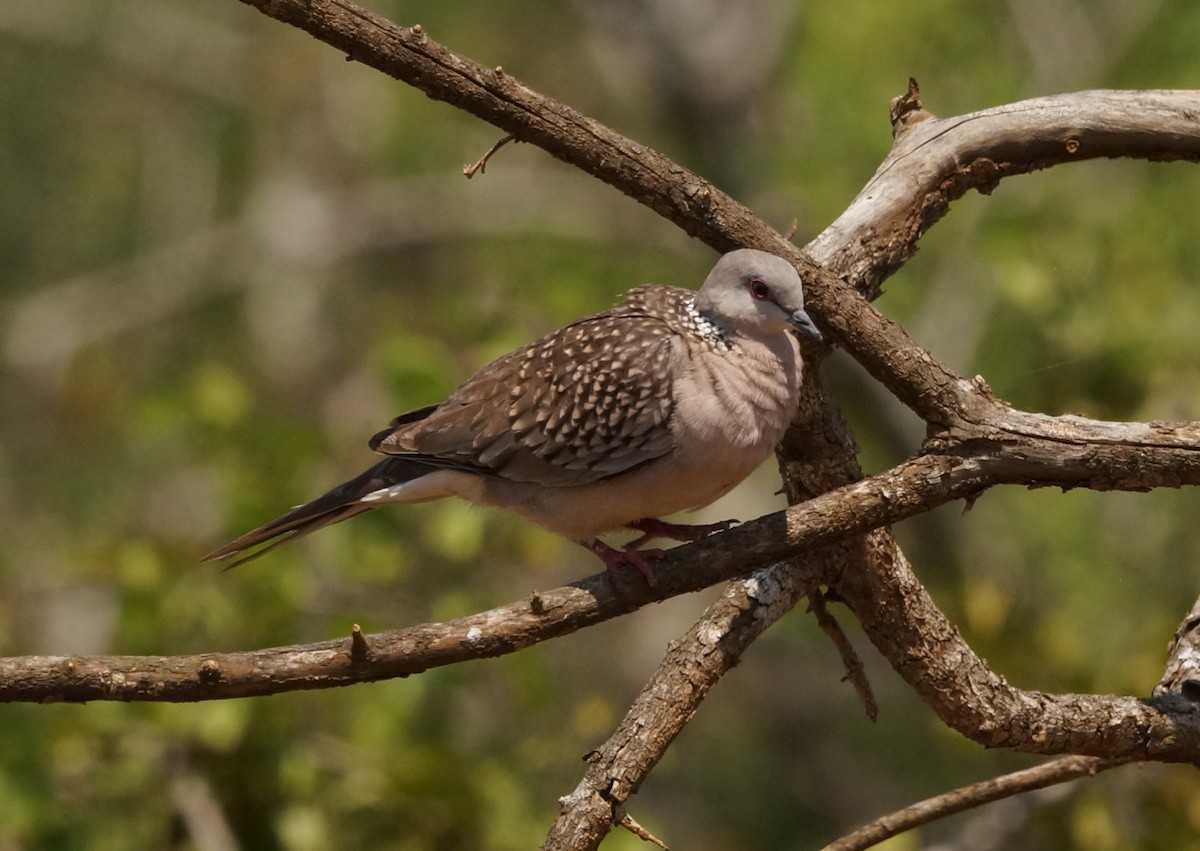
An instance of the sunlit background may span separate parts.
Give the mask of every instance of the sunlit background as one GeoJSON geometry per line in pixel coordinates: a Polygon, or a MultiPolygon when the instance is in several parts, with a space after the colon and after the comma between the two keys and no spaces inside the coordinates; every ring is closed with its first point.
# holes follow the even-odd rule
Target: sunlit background
{"type": "MultiPolygon", "coordinates": [[[[232,0],[3,0],[0,14],[0,650],[5,654],[172,654],[248,649],[337,637],[469,614],[599,570],[595,557],[518,520],[448,502],[372,513],[226,574],[196,561],[206,551],[371,464],[365,440],[398,412],[437,401],[479,365],[648,281],[697,286],[715,255],[634,202],[527,145],[508,145],[470,182],[461,173],[503,134],[232,0]]],[[[670,602],[512,656],[349,689],[192,705],[0,706],[0,849],[533,849],[585,767],[580,757],[606,738],[671,641],[701,613],[712,592],[670,602]]],[[[783,0],[440,2],[373,1],[370,8],[571,105],[706,175],[802,244],[839,214],[889,149],[888,102],[917,77],[928,109],[942,116],[1079,88],[1200,87],[1200,5],[1183,0],[790,3],[783,0]]],[[[1030,410],[1130,419],[1200,419],[1200,179],[1195,166],[1122,161],[1055,168],[957,202],[877,304],[959,372],[984,375],[999,395],[1030,410]]],[[[710,698],[629,808],[675,849],[811,849],[887,809],[1036,760],[983,750],[943,727],[849,625],[880,699],[879,723],[867,722],[828,642],[800,610],[772,629],[710,698]]],[[[987,493],[967,515],[956,505],[896,529],[919,573],[977,651],[1016,686],[1147,695],[1161,674],[1168,637],[1200,591],[1200,497],[1193,491],[1109,495],[1011,489],[987,493]]],[[[1200,780],[1193,769],[1148,766],[997,805],[898,840],[892,848],[1200,849],[1200,780]]],[[[839,354],[825,371],[873,472],[917,449],[923,426],[839,354]]],[[[750,518],[782,506],[770,465],[702,518],[750,518]]],[[[640,840],[614,833],[605,848],[642,848],[640,840]]]]}

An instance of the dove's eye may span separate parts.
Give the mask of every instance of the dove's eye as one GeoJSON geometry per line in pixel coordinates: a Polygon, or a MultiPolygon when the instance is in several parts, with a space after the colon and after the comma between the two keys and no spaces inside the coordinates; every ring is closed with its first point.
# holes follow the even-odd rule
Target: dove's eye
{"type": "Polygon", "coordinates": [[[760,301],[769,299],[771,295],[770,287],[760,278],[751,278],[748,284],[748,288],[753,298],[760,301]]]}

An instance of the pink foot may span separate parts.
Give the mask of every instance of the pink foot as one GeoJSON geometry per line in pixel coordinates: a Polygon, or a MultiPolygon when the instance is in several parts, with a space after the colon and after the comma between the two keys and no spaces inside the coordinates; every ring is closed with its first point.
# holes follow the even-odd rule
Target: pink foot
{"type": "Polygon", "coordinates": [[[633,565],[645,578],[649,587],[657,587],[657,582],[650,561],[662,558],[664,554],[661,549],[635,550],[628,548],[619,551],[596,538],[582,544],[598,556],[604,562],[607,571],[614,584],[619,588],[624,588],[620,575],[619,568],[624,565],[633,565]]]}
{"type": "Polygon", "coordinates": [[[664,538],[684,542],[694,542],[715,533],[727,530],[735,524],[734,519],[711,524],[694,525],[669,523],[656,518],[645,518],[626,525],[627,527],[643,533],[641,537],[626,545],[626,550],[636,549],[645,543],[656,538],[664,538]]]}

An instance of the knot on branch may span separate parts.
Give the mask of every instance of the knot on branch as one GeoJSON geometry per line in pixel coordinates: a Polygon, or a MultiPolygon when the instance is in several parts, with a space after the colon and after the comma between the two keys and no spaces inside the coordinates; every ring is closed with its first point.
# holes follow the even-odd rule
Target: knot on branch
{"type": "Polygon", "coordinates": [[[198,677],[201,682],[207,684],[215,684],[219,682],[221,678],[221,669],[219,663],[213,659],[207,659],[198,667],[197,672],[198,677]]]}
{"type": "Polygon", "coordinates": [[[889,116],[892,127],[894,139],[921,123],[936,116],[924,109],[919,92],[919,86],[915,78],[910,77],[906,94],[892,99],[889,110],[889,116]]]}

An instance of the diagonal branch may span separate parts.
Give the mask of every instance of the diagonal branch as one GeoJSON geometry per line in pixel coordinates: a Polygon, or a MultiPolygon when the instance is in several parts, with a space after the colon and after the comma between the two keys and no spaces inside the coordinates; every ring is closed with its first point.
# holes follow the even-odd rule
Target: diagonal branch
{"type": "MultiPolygon", "coordinates": [[[[631,706],[615,732],[602,747],[587,755],[589,766],[574,791],[560,799],[560,813],[542,846],[547,851],[597,847],[621,812],[622,806],[659,761],[671,743],[693,717],[713,686],[740,661],[742,654],[772,623],[796,605],[805,592],[800,584],[787,581],[786,572],[776,568],[758,571],[745,581],[730,584],[720,599],[678,640],[672,643],[655,673],[631,706]]],[[[811,574],[819,563],[814,559],[791,570],[811,574]]]]}
{"type": "Polygon", "coordinates": [[[902,833],[958,813],[1013,796],[1087,777],[1128,763],[1124,760],[1108,760],[1091,757],[1072,756],[1058,759],[1038,766],[969,785],[919,802],[881,817],[825,846],[821,851],[861,851],[902,833]]]}
{"type": "MultiPolygon", "coordinates": [[[[100,700],[198,701],[332,687],[413,674],[438,666],[501,655],[627,613],[649,603],[698,590],[792,556],[911,516],[934,504],[972,495],[981,485],[977,467],[951,458],[924,456],[884,473],[736,528],[698,544],[671,550],[658,566],[656,587],[637,586],[617,592],[603,573],[551,591],[537,592],[518,603],[463,618],[365,636],[366,653],[351,638],[250,652],[185,656],[13,657],[0,659],[0,701],[46,702],[100,700]]],[[[805,574],[808,581],[819,581],[819,575],[805,574]]]]}
{"type": "Polygon", "coordinates": [[[419,24],[402,27],[347,0],[241,0],[266,15],[292,25],[345,53],[348,58],[373,68],[490,123],[522,142],[533,144],[634,198],[721,251],[737,247],[737,230],[762,231],[763,225],[748,208],[716,189],[709,182],[641,144],[619,134],[574,109],[528,88],[499,68],[490,69],[454,53],[430,38],[419,24]]]}
{"type": "Polygon", "coordinates": [[[948,211],[950,204],[973,189],[989,195],[1002,179],[1062,164],[1098,158],[1134,158],[1147,160],[1200,162],[1200,92],[1193,90],[1097,90],[1041,97],[943,119],[922,111],[922,121],[901,124],[892,150],[847,209],[805,248],[816,261],[830,266],[873,300],[884,280],[911,257],[921,236],[948,211]]]}
{"type": "MultiPolygon", "coordinates": [[[[932,425],[927,454],[855,485],[852,441],[844,433],[831,441],[836,459],[832,475],[790,450],[803,441],[794,433],[780,455],[790,492],[804,479],[814,492],[842,483],[842,488],[672,556],[660,591],[676,594],[690,582],[711,582],[843,540],[1001,483],[1140,489],[1200,482],[1195,424],[1104,424],[1015,412],[992,397],[984,384],[954,374],[869,304],[880,283],[910,256],[920,236],[970,187],[988,191],[1003,177],[1090,156],[1137,156],[1154,159],[1200,159],[1196,119],[1200,98],[1194,93],[1085,93],[1058,99],[1038,99],[943,121],[906,108],[893,152],[845,214],[803,253],[710,183],[581,114],[528,89],[499,69],[486,69],[435,44],[419,27],[401,28],[344,0],[242,0],[267,14],[300,27],[359,60],[473,114],[614,186],[719,250],[742,245],[772,250],[795,262],[808,284],[812,309],[827,331],[888,388],[932,425]],[[694,579],[680,577],[684,558],[694,579]]],[[[1179,705],[1107,696],[1053,695],[1013,688],[977,658],[926,594],[888,533],[880,531],[863,540],[867,553],[844,564],[813,556],[821,574],[803,579],[830,583],[858,616],[869,638],[947,723],[982,743],[1044,753],[1092,753],[1121,758],[1196,759],[1197,726],[1179,705]]],[[[255,655],[188,657],[191,670],[167,670],[159,658],[142,673],[103,667],[77,677],[85,660],[50,660],[51,674],[65,674],[81,691],[43,692],[43,699],[199,699],[395,676],[463,658],[509,651],[640,605],[640,597],[614,602],[591,580],[507,608],[499,625],[486,614],[454,623],[449,635],[428,624],[392,646],[397,634],[329,647],[284,649],[283,684],[273,683],[255,655]]],[[[619,778],[603,772],[593,789],[611,806],[632,792],[687,716],[676,701],[653,730],[658,746],[636,741],[638,765],[619,778]]],[[[767,608],[761,625],[730,615],[716,634],[729,647],[742,648],[788,605],[767,608]]],[[[682,658],[659,669],[663,677],[686,675],[682,658]]],[[[721,662],[703,673],[706,689],[726,666],[721,662]]],[[[802,571],[781,565],[775,575],[793,582],[802,571]]],[[[703,644],[697,631],[681,650],[693,651],[703,644]]]]}

